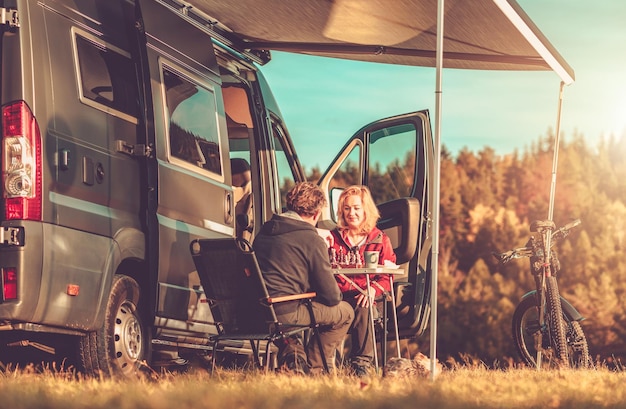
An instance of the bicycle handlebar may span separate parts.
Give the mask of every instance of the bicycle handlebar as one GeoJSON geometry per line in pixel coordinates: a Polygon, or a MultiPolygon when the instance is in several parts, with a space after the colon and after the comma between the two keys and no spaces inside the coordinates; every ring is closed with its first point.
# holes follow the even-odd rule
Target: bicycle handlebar
{"type": "Polygon", "coordinates": [[[559,240],[567,236],[572,228],[573,228],[581,224],[581,220],[580,219],[576,219],[568,223],[560,228],[553,232],[552,236],[553,240],[559,240]]]}
{"type": "Polygon", "coordinates": [[[499,253],[493,252],[492,255],[497,258],[498,258],[500,262],[504,264],[515,258],[529,257],[532,256],[533,251],[533,247],[522,247],[520,248],[513,249],[503,253],[499,253]]]}
{"type": "MultiPolygon", "coordinates": [[[[493,252],[492,255],[497,258],[500,262],[504,264],[515,258],[529,257],[533,256],[534,252],[533,246],[526,246],[524,247],[516,248],[503,253],[499,253],[493,252]]],[[[552,234],[552,239],[551,246],[553,246],[555,242],[564,238],[568,235],[571,229],[581,224],[581,219],[576,219],[556,230],[552,234]]]]}

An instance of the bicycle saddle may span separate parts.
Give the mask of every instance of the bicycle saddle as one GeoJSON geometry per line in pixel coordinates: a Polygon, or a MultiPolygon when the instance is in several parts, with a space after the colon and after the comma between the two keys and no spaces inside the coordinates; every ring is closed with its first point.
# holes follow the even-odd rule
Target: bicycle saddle
{"type": "Polygon", "coordinates": [[[546,230],[554,230],[555,228],[555,223],[551,220],[536,220],[531,223],[530,227],[530,231],[533,232],[538,232],[540,233],[546,230]]]}

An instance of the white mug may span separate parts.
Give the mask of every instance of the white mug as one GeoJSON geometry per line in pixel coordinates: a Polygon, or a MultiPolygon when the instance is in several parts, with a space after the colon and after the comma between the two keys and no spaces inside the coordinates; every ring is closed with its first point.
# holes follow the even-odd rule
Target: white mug
{"type": "Polygon", "coordinates": [[[377,251],[365,251],[364,254],[365,267],[368,268],[376,268],[378,267],[379,257],[379,252],[377,251]]]}

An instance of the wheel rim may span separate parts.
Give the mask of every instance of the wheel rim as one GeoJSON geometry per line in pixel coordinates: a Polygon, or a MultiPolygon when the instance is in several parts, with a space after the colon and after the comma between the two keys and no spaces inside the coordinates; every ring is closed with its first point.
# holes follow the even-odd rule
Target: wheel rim
{"type": "MultiPolygon", "coordinates": [[[[545,327],[541,329],[539,323],[537,308],[533,305],[527,304],[521,304],[520,313],[515,315],[513,326],[515,334],[514,339],[516,346],[521,357],[531,366],[536,366],[536,356],[537,348],[535,336],[540,332],[542,333],[542,361],[550,366],[559,365],[558,361],[554,355],[554,350],[550,344],[550,336],[545,327]]],[[[567,341],[569,361],[572,367],[587,367],[591,366],[587,343],[586,339],[582,330],[577,322],[571,321],[564,317],[562,323],[566,328],[567,341]]]]}
{"type": "Polygon", "coordinates": [[[522,353],[528,363],[536,364],[536,334],[541,330],[536,310],[531,308],[526,311],[522,317],[520,329],[520,338],[522,342],[521,349],[522,347],[522,353]]]}
{"type": "Polygon", "coordinates": [[[532,366],[536,366],[537,350],[537,337],[541,332],[541,339],[542,361],[550,366],[552,359],[553,351],[550,345],[550,340],[549,335],[545,327],[541,328],[539,321],[538,312],[536,306],[525,310],[521,318],[518,329],[519,333],[519,341],[518,350],[526,362],[532,366]]]}
{"type": "Polygon", "coordinates": [[[134,369],[134,364],[139,360],[142,355],[143,345],[143,338],[141,324],[135,313],[136,308],[129,300],[120,305],[115,318],[114,331],[115,361],[123,372],[134,369]]]}

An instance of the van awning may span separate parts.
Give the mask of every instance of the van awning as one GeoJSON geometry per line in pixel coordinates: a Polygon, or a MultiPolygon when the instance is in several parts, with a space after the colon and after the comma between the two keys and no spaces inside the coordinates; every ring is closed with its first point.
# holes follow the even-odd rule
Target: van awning
{"type": "MultiPolygon", "coordinates": [[[[216,22],[215,27],[226,33],[238,48],[249,50],[276,50],[347,59],[401,65],[436,67],[437,0],[237,0],[190,0],[184,2],[188,14],[196,13],[216,22]]],[[[487,70],[553,70],[566,85],[574,82],[574,71],[567,63],[514,0],[445,0],[443,68],[487,70]]]]}

